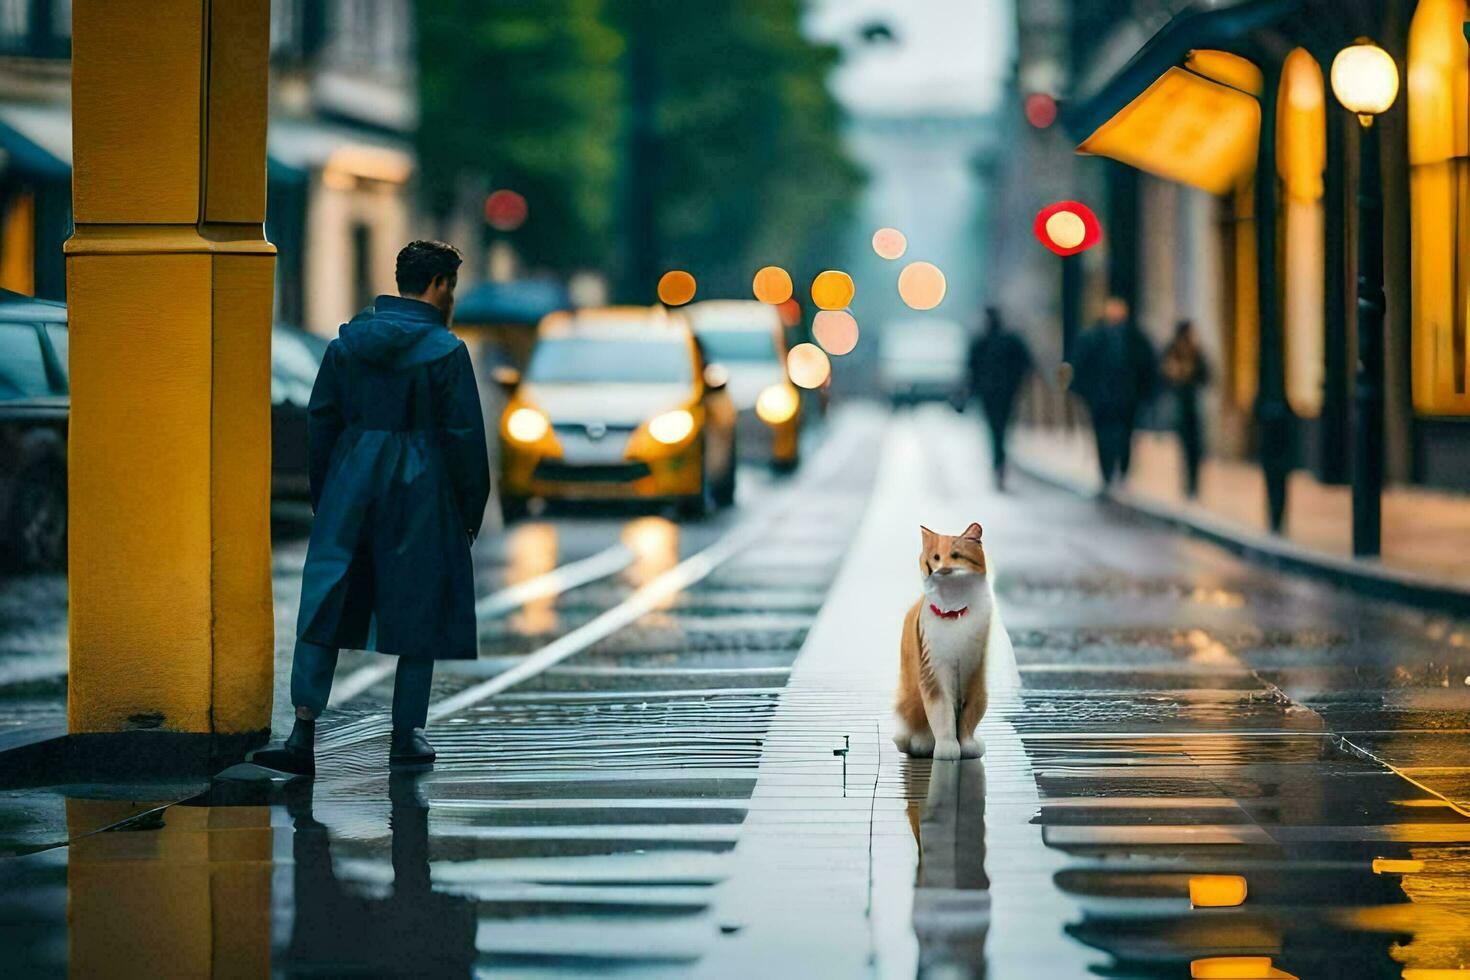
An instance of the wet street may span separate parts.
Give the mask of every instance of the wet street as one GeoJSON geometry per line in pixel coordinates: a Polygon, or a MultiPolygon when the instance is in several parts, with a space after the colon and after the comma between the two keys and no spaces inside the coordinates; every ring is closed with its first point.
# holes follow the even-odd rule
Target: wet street
{"type": "MultiPolygon", "coordinates": [[[[1445,977],[1470,968],[1470,623],[1358,596],[1242,561],[1213,546],[1026,479],[997,495],[983,475],[987,451],[974,416],[927,408],[893,417],[862,408],[837,413],[792,478],[743,471],[738,507],[708,521],[681,525],[657,515],[541,516],[479,546],[480,660],[439,666],[428,732],[440,754],[433,772],[387,773],[391,663],[368,654],[343,657],[315,780],[282,783],[242,768],[206,786],[65,787],[0,795],[0,931],[9,975],[555,975],[1137,977],[1445,977]],[[981,521],[1006,641],[991,645],[985,758],[957,763],[905,759],[889,742],[900,620],[918,593],[918,524],[951,533],[981,521]]],[[[301,543],[276,542],[278,647],[289,650],[301,543]]],[[[31,685],[57,624],[35,615],[19,678],[31,685]]],[[[47,585],[30,580],[0,595],[0,613],[30,616],[47,585]]],[[[9,726],[42,696],[27,688],[0,705],[9,726]]],[[[289,715],[278,667],[277,732],[289,715]]]]}

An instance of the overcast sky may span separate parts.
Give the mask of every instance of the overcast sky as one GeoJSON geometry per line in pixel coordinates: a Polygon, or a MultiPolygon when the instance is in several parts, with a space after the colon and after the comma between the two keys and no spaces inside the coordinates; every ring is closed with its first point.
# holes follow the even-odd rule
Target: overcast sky
{"type": "Polygon", "coordinates": [[[846,57],[832,79],[834,93],[852,112],[981,114],[994,107],[1008,76],[1014,48],[1014,17],[1010,0],[808,0],[807,29],[812,37],[840,45],[846,57]],[[863,41],[863,29],[878,24],[887,25],[894,36],[893,43],[863,41]]]}

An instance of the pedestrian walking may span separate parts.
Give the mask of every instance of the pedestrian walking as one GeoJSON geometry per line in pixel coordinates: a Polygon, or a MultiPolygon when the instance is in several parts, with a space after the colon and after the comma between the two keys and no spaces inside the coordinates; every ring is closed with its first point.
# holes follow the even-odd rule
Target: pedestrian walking
{"type": "Polygon", "coordinates": [[[1210,374],[1208,365],[1194,335],[1192,322],[1188,319],[1177,322],[1173,336],[1161,357],[1160,372],[1173,398],[1174,423],[1181,447],[1184,463],[1184,487],[1187,496],[1192,499],[1198,495],[1199,471],[1203,449],[1203,440],[1198,400],[1199,389],[1208,383],[1210,374]]]}
{"type": "Polygon", "coordinates": [[[314,724],[327,705],[339,648],[371,650],[398,656],[392,712],[391,765],[432,763],[435,753],[423,735],[435,659],[475,659],[478,651],[470,545],[480,529],[490,487],[484,423],[468,350],[449,330],[461,257],[456,248],[440,242],[412,241],[396,257],[397,296],[383,295],[344,326],[326,351],[309,403],[309,459],[314,518],[304,569],[291,683],[296,722],[285,744],[255,753],[255,763],[291,773],[314,773],[314,724]]]}
{"type": "Polygon", "coordinates": [[[1128,303],[1117,296],[1106,299],[1101,320],[1078,337],[1072,365],[1072,386],[1088,406],[1094,431],[1103,490],[1128,476],[1131,460],[1131,442],[1139,411],[1154,390],[1156,371],[1155,355],[1151,344],[1131,318],[1128,303]]]}
{"type": "Polygon", "coordinates": [[[994,484],[999,491],[1004,489],[1007,465],[1007,443],[1009,426],[1017,396],[1033,366],[1033,360],[1028,347],[1020,335],[1005,326],[998,308],[991,306],[985,309],[985,327],[972,341],[968,353],[968,365],[971,390],[979,402],[989,428],[994,484]]]}

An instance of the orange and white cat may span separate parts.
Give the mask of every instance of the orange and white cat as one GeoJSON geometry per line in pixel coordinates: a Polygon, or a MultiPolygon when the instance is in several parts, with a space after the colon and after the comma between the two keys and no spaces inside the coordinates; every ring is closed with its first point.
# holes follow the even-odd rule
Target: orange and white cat
{"type": "Polygon", "coordinates": [[[949,760],[980,757],[985,745],[974,733],[986,708],[985,663],[992,608],[981,524],[973,523],[959,536],[942,535],[922,527],[921,569],[924,595],[905,616],[901,644],[900,680],[895,709],[896,719],[895,745],[910,756],[949,760]]]}

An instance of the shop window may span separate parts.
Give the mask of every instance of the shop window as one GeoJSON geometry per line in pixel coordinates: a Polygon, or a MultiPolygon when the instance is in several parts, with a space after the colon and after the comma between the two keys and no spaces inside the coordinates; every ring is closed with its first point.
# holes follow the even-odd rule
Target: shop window
{"type": "Polygon", "coordinates": [[[1282,188],[1282,313],[1285,348],[1285,382],[1288,402],[1295,413],[1306,418],[1319,416],[1323,397],[1325,264],[1323,198],[1323,176],[1326,160],[1326,109],[1324,80],[1318,63],[1300,47],[1285,58],[1278,97],[1276,161],[1282,188]]]}
{"type": "Polygon", "coordinates": [[[1231,392],[1235,407],[1248,411],[1254,404],[1259,374],[1259,310],[1257,288],[1258,279],[1257,258],[1258,252],[1254,217],[1255,203],[1253,174],[1247,173],[1237,183],[1232,196],[1232,215],[1234,270],[1233,280],[1234,340],[1231,355],[1231,392]]]}
{"type": "Polygon", "coordinates": [[[1407,81],[1411,207],[1412,293],[1412,388],[1415,411],[1424,415],[1470,415],[1467,306],[1470,302],[1470,174],[1467,170],[1467,46],[1463,31],[1467,10],[1466,0],[1421,0],[1410,24],[1407,81]]]}

